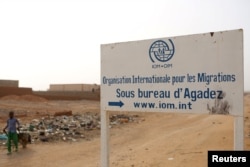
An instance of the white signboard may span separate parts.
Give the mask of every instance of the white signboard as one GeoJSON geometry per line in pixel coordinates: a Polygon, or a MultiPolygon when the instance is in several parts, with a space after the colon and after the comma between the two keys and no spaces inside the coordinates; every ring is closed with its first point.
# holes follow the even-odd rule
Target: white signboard
{"type": "Polygon", "coordinates": [[[108,111],[140,111],[163,112],[175,112],[208,113],[229,114],[239,116],[243,116],[243,29],[235,30],[175,37],[119,43],[107,44],[101,45],[101,109],[108,111]]]}
{"type": "Polygon", "coordinates": [[[243,83],[243,29],[235,30],[193,35],[128,42],[101,45],[101,146],[101,163],[102,167],[109,167],[109,120],[108,111],[135,111],[166,112],[229,114],[235,116],[235,150],[242,150],[244,145],[243,124],[243,94],[244,90],[243,83]]]}

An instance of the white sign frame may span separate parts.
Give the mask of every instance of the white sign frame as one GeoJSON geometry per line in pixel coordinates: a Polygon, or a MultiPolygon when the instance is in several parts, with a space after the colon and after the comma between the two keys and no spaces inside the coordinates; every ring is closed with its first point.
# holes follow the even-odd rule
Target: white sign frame
{"type": "Polygon", "coordinates": [[[167,38],[154,39],[101,45],[101,163],[103,167],[109,167],[109,111],[132,111],[165,112],[208,113],[229,114],[235,116],[235,142],[234,144],[235,150],[244,150],[243,101],[244,90],[243,67],[243,29],[234,30],[191,35],[167,38]],[[192,64],[196,61],[195,65],[192,64]]]}

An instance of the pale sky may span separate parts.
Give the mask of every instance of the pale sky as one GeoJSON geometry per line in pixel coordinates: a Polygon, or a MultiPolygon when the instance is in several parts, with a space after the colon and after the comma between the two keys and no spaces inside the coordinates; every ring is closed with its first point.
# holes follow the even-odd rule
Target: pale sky
{"type": "Polygon", "coordinates": [[[19,80],[19,87],[31,87],[35,90],[47,90],[50,84],[79,83],[100,84],[100,45],[102,44],[158,38],[178,36],[236,29],[242,28],[244,32],[244,83],[245,91],[250,91],[250,0],[81,0],[28,0],[24,1],[20,0],[0,0],[0,79],[4,79],[19,80]]]}

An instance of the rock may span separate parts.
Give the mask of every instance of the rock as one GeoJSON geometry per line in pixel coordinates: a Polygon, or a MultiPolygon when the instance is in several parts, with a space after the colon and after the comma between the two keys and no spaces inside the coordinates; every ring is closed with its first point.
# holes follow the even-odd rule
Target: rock
{"type": "Polygon", "coordinates": [[[45,136],[40,136],[40,141],[44,142],[48,142],[49,140],[49,138],[45,136]]]}

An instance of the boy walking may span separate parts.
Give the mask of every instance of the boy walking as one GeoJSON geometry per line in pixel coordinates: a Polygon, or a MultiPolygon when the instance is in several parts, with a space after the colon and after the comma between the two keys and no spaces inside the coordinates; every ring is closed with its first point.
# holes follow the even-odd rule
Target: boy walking
{"type": "Polygon", "coordinates": [[[3,130],[6,134],[6,129],[8,130],[8,134],[7,132],[8,138],[8,154],[11,154],[11,141],[13,141],[16,149],[15,151],[18,151],[18,139],[17,130],[19,130],[20,124],[18,120],[14,117],[14,112],[10,111],[12,112],[9,112],[9,119],[7,120],[7,124],[5,128],[3,130]]]}

